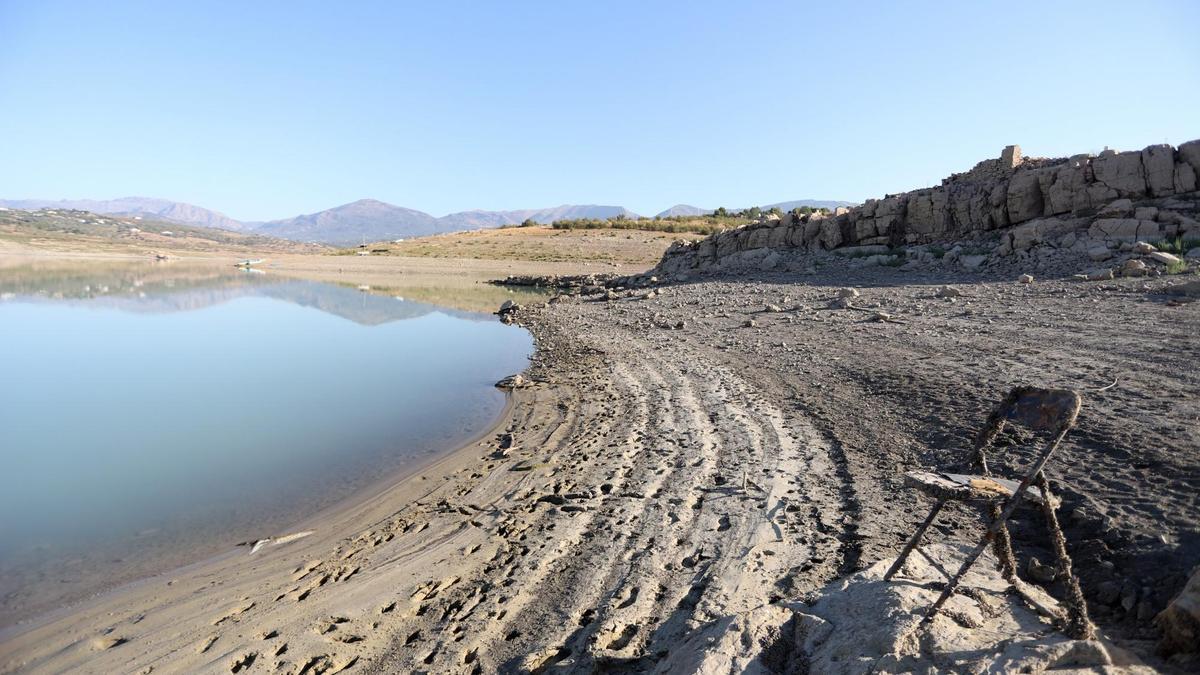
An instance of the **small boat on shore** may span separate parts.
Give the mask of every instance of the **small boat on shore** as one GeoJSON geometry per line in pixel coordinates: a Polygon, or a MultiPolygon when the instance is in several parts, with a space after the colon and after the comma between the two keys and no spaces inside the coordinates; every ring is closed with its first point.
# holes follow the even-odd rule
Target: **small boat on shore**
{"type": "Polygon", "coordinates": [[[239,267],[248,268],[254,265],[263,263],[265,259],[246,259],[242,260],[235,264],[235,267],[239,267]]]}

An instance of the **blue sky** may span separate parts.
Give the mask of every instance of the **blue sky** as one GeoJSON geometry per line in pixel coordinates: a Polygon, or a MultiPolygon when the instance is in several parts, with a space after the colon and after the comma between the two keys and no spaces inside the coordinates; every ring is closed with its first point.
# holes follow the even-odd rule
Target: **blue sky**
{"type": "Polygon", "coordinates": [[[0,0],[0,198],[106,198],[133,195],[163,197],[206,206],[245,220],[287,217],[369,197],[439,214],[474,208],[505,209],[576,203],[619,204],[650,215],[675,203],[737,206],[803,198],[858,200],[931,184],[1017,142],[1031,155],[1054,156],[1200,138],[1200,2],[743,2],[430,2],[72,2],[0,0]]]}

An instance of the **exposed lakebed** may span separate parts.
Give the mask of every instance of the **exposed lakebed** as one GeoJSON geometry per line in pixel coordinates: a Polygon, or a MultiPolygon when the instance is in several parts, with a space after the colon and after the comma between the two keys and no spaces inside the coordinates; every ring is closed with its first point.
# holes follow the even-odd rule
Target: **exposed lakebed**
{"type": "Polygon", "coordinates": [[[147,266],[0,271],[0,485],[0,627],[114,585],[230,549],[236,543],[285,534],[283,529],[371,484],[458,446],[487,429],[503,409],[504,397],[493,382],[524,368],[533,349],[530,335],[485,313],[457,310],[364,289],[226,270],[147,266]]]}

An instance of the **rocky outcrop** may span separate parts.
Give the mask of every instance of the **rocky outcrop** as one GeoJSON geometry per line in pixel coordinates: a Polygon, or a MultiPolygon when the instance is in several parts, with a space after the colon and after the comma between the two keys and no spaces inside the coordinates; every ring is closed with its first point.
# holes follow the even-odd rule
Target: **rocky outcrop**
{"type": "Polygon", "coordinates": [[[774,216],[694,242],[676,242],[665,254],[653,273],[676,274],[735,266],[774,269],[781,261],[776,252],[792,249],[807,251],[879,245],[883,250],[987,235],[997,241],[995,253],[1002,256],[1029,249],[1047,240],[1061,241],[1068,233],[1083,252],[1098,243],[1200,236],[1200,222],[1165,208],[1135,206],[1149,201],[1183,196],[1196,200],[1200,172],[1200,139],[1179,146],[1157,145],[1130,152],[1103,151],[1099,156],[1083,155],[1057,159],[1022,158],[1018,147],[1006,148],[1000,159],[985,160],[966,172],[950,176],[938,186],[871,200],[860,206],[807,215],[774,216]]]}

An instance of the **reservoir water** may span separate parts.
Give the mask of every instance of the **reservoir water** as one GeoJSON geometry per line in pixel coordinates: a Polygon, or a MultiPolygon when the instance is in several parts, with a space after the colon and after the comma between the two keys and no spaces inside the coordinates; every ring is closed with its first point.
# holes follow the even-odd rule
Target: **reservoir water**
{"type": "Polygon", "coordinates": [[[0,627],[109,587],[229,549],[237,543],[270,536],[365,486],[459,445],[488,429],[503,409],[504,397],[493,383],[525,367],[533,346],[530,335],[483,312],[455,309],[360,288],[229,271],[175,269],[164,265],[47,272],[0,270],[0,627]]]}

